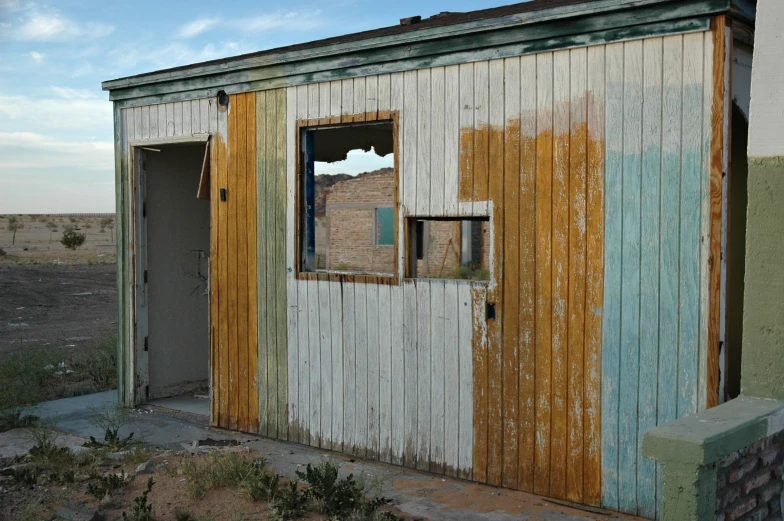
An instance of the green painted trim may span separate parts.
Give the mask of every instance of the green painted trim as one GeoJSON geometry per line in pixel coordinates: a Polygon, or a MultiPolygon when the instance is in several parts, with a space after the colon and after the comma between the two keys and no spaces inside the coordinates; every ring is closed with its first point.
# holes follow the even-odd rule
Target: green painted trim
{"type": "MultiPolygon", "coordinates": [[[[207,62],[185,67],[107,81],[102,84],[103,90],[115,90],[137,85],[143,85],[251,69],[349,54],[366,50],[376,50],[388,47],[406,47],[412,44],[426,43],[432,40],[442,40],[455,36],[469,36],[473,38],[479,33],[520,26],[538,24],[542,26],[568,19],[574,23],[586,17],[605,18],[620,12],[627,21],[636,24],[660,21],[647,15],[645,9],[651,7],[662,7],[671,13],[669,19],[727,12],[731,8],[730,0],[592,0],[583,3],[446,25],[415,30],[392,35],[367,38],[349,42],[329,44],[298,50],[266,53],[262,55],[230,58],[220,61],[207,62]],[[705,6],[709,6],[709,12],[705,12],[705,6]]],[[[441,52],[454,52],[453,48],[441,52]]]]}
{"type": "Polygon", "coordinates": [[[707,17],[702,17],[606,30],[552,38],[537,39],[448,54],[419,58],[403,59],[370,66],[361,65],[330,69],[314,73],[302,73],[296,70],[289,76],[279,76],[272,78],[247,80],[232,84],[223,84],[215,86],[199,86],[201,79],[195,78],[192,85],[182,85],[182,87],[195,86],[194,90],[185,90],[161,94],[153,94],[142,97],[125,99],[118,102],[122,108],[213,97],[220,88],[231,94],[241,92],[273,89],[296,85],[307,84],[378,74],[399,72],[437,66],[444,66],[483,60],[503,58],[568,48],[603,44],[626,40],[709,30],[711,20],[707,17]]]}
{"type": "Polygon", "coordinates": [[[717,407],[653,428],[645,433],[643,443],[643,455],[661,463],[663,467],[663,487],[660,521],[705,521],[714,519],[716,511],[717,462],[724,457],[784,429],[784,401],[742,396],[717,407]]]}

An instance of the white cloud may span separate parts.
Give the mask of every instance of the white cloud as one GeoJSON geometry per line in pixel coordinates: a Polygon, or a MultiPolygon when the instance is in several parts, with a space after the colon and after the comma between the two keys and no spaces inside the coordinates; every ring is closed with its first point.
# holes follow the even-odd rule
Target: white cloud
{"type": "Polygon", "coordinates": [[[45,56],[45,54],[36,51],[32,51],[31,50],[30,55],[32,58],[36,63],[40,63],[42,61],[45,56]]]}
{"type": "Polygon", "coordinates": [[[63,99],[77,99],[81,100],[88,99],[96,99],[97,97],[96,92],[86,89],[76,89],[68,87],[53,86],[51,89],[54,94],[63,99]]]}
{"type": "Polygon", "coordinates": [[[218,18],[202,18],[187,23],[181,27],[177,34],[180,38],[188,38],[196,36],[208,30],[220,21],[218,18]]]}
{"type": "Polygon", "coordinates": [[[20,16],[13,21],[5,23],[3,34],[5,38],[24,41],[55,42],[100,38],[111,34],[114,30],[114,25],[97,22],[77,22],[62,15],[56,10],[47,8],[43,10],[33,7],[22,11],[20,16]]]}
{"type": "Polygon", "coordinates": [[[279,12],[257,16],[242,20],[236,20],[234,23],[245,31],[253,33],[259,33],[284,28],[295,31],[310,29],[324,25],[325,21],[321,13],[321,9],[307,12],[279,12]]]}
{"type": "Polygon", "coordinates": [[[55,171],[65,168],[105,171],[113,169],[114,161],[113,157],[114,147],[112,142],[78,141],[65,141],[46,135],[30,132],[0,132],[0,150],[2,150],[3,159],[0,172],[10,170],[51,169],[55,171]]]}
{"type": "Polygon", "coordinates": [[[0,124],[3,124],[3,116],[10,118],[13,129],[30,128],[67,129],[94,129],[99,132],[111,132],[113,121],[112,106],[110,102],[96,97],[87,97],[88,91],[58,87],[52,87],[60,98],[35,98],[24,96],[8,96],[0,93],[0,124]]]}
{"type": "Polygon", "coordinates": [[[237,42],[224,42],[217,45],[209,43],[198,49],[179,42],[171,43],[162,47],[158,47],[145,43],[133,42],[113,50],[110,54],[115,65],[124,70],[132,69],[142,66],[159,69],[183,65],[216,59],[252,51],[243,49],[237,42]]]}

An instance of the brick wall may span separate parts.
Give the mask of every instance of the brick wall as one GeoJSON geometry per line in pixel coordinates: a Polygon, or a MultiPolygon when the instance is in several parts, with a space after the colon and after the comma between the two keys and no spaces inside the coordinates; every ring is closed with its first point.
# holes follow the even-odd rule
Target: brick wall
{"type": "Polygon", "coordinates": [[[782,521],[782,490],[784,483],[782,476],[784,469],[784,431],[759,441],[720,460],[718,464],[717,505],[717,521],[782,521]]]}
{"type": "Polygon", "coordinates": [[[352,271],[386,273],[395,273],[394,245],[375,245],[374,229],[375,207],[392,207],[394,203],[394,176],[392,172],[381,172],[368,174],[337,183],[326,191],[327,237],[327,269],[336,269],[352,271]]]}

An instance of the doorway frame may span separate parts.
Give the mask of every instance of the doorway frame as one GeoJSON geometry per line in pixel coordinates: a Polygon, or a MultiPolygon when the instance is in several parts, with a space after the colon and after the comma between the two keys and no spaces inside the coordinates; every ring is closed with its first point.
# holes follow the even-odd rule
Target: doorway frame
{"type": "MultiPolygon", "coordinates": [[[[149,309],[147,303],[147,283],[143,274],[147,268],[146,244],[147,238],[145,205],[146,183],[146,173],[144,157],[144,148],[181,144],[203,145],[208,148],[210,164],[212,164],[213,147],[209,146],[213,133],[201,133],[184,136],[161,137],[146,139],[129,139],[128,144],[128,175],[130,190],[128,201],[129,214],[128,235],[130,255],[128,268],[130,293],[130,322],[128,343],[130,354],[128,358],[129,366],[124,373],[130,375],[131,381],[127,386],[132,405],[137,406],[148,402],[149,376],[149,362],[146,341],[148,330],[149,309]]],[[[208,384],[210,388],[210,421],[212,421],[212,358],[208,356],[208,384]]],[[[213,204],[210,199],[210,235],[212,243],[213,232],[212,227],[213,204]]],[[[208,300],[212,301],[212,285],[208,283],[208,300]]],[[[210,305],[208,307],[208,331],[211,331],[210,305]]],[[[210,352],[212,352],[212,335],[209,335],[210,352]]]]}

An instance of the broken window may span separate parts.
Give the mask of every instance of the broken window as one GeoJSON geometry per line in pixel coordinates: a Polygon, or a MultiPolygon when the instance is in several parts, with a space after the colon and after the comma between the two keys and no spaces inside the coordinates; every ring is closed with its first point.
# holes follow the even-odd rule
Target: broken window
{"type": "Polygon", "coordinates": [[[396,233],[397,211],[395,203],[395,185],[393,120],[375,122],[317,126],[300,128],[301,165],[300,170],[300,271],[333,271],[393,275],[396,271],[396,233]]]}
{"type": "Polygon", "coordinates": [[[407,273],[410,278],[436,278],[463,279],[485,281],[490,279],[490,229],[489,218],[462,218],[409,218],[407,223],[409,228],[408,260],[407,273]]]}

